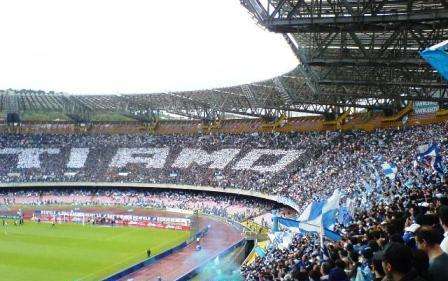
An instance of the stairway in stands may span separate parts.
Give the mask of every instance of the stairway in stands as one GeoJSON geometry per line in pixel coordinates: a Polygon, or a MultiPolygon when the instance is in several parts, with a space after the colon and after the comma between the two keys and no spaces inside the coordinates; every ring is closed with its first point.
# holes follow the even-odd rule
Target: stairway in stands
{"type": "Polygon", "coordinates": [[[5,95],[1,95],[2,110],[1,119],[6,120],[7,118],[7,114],[10,113],[18,113],[19,111],[19,106],[17,97],[13,94],[12,94],[7,91],[5,95]]]}

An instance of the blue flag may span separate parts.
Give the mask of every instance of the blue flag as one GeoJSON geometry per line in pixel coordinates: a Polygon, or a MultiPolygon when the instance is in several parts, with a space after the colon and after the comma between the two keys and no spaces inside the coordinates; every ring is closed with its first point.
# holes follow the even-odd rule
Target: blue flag
{"type": "Polygon", "coordinates": [[[419,162],[425,161],[429,161],[430,164],[434,171],[435,171],[440,174],[444,174],[444,169],[442,159],[440,152],[440,149],[437,143],[431,143],[433,144],[420,145],[418,148],[418,154],[417,158],[419,162]]]}
{"type": "Polygon", "coordinates": [[[342,206],[339,208],[338,219],[339,223],[340,223],[347,227],[350,223],[352,219],[351,215],[348,208],[346,206],[342,206]]]}
{"type": "MultiPolygon", "coordinates": [[[[279,217],[278,220],[279,225],[281,225],[288,228],[293,229],[295,228],[301,232],[308,233],[306,232],[315,233],[320,233],[321,229],[321,227],[317,225],[306,223],[308,222],[300,222],[292,219],[279,217]]],[[[338,233],[327,228],[322,228],[323,230],[323,236],[324,236],[332,240],[337,241],[341,240],[343,238],[338,233]]]]}
{"type": "Polygon", "coordinates": [[[426,49],[420,53],[424,60],[425,60],[435,69],[439,72],[441,76],[448,80],[448,40],[440,43],[426,49]]]}
{"type": "Polygon", "coordinates": [[[386,162],[385,162],[382,164],[382,168],[385,175],[387,177],[390,179],[395,179],[396,174],[398,170],[396,165],[392,163],[393,164],[390,164],[386,162]]]}

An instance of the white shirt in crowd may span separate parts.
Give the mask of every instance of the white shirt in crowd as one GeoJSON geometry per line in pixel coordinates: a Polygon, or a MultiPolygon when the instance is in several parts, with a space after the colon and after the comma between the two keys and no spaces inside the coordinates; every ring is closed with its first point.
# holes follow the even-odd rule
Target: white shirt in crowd
{"type": "Polygon", "coordinates": [[[440,245],[440,246],[443,251],[444,252],[448,254],[448,232],[447,230],[444,234],[444,238],[440,245]]]}

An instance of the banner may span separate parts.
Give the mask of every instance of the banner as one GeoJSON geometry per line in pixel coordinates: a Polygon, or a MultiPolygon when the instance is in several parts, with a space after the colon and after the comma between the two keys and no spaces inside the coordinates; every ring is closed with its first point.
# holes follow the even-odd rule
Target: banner
{"type": "Polygon", "coordinates": [[[76,223],[90,223],[95,222],[96,224],[128,226],[146,227],[150,227],[179,230],[191,230],[191,223],[190,219],[182,218],[160,217],[124,215],[89,213],[68,211],[55,211],[39,210],[34,212],[34,220],[40,220],[41,222],[76,223]]]}
{"type": "MultiPolygon", "coordinates": [[[[138,174],[138,170],[173,168],[178,169],[188,169],[196,166],[221,171],[227,169],[249,171],[263,173],[267,172],[277,173],[283,170],[288,166],[300,159],[303,150],[265,149],[251,149],[229,148],[208,151],[201,148],[184,148],[180,149],[167,147],[129,147],[125,148],[119,147],[61,148],[63,147],[39,148],[6,147],[0,149],[0,160],[6,168],[5,173],[12,177],[21,175],[18,170],[36,169],[44,172],[52,160],[62,164],[56,169],[51,170],[52,176],[63,175],[71,178],[78,173],[72,169],[84,169],[88,161],[112,170],[115,175],[125,177],[131,175],[130,168],[132,168],[132,175],[138,174]],[[110,159],[104,156],[106,151],[114,156],[110,159]],[[173,161],[166,160],[173,157],[173,161]]],[[[175,171],[170,171],[170,177],[175,177],[179,174],[175,171]]]]}

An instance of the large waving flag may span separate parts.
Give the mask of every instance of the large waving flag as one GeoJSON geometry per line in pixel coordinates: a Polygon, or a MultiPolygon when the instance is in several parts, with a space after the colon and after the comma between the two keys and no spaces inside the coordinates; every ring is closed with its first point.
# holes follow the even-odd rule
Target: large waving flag
{"type": "Polygon", "coordinates": [[[440,154],[440,150],[436,142],[431,144],[419,145],[417,149],[419,154],[418,155],[419,158],[434,157],[438,156],[440,154]]]}
{"type": "Polygon", "coordinates": [[[291,228],[295,228],[300,231],[321,233],[328,238],[336,240],[340,239],[337,233],[331,231],[332,227],[336,222],[336,214],[339,209],[341,194],[339,190],[335,190],[332,196],[325,200],[315,201],[311,202],[305,209],[297,221],[282,218],[278,218],[278,224],[291,228]]]}
{"type": "Polygon", "coordinates": [[[324,228],[331,228],[336,222],[336,214],[339,209],[340,205],[340,200],[342,195],[338,189],[336,189],[331,197],[327,199],[327,200],[322,209],[322,224],[324,228]]]}
{"type": "MultiPolygon", "coordinates": [[[[288,231],[275,231],[277,232],[269,233],[268,236],[272,243],[272,245],[279,249],[284,249],[288,247],[292,242],[293,238],[293,233],[288,231]]],[[[276,218],[278,221],[279,225],[281,225],[281,219],[283,218],[276,218]]],[[[292,228],[287,227],[291,230],[293,230],[293,228],[292,228]]],[[[284,226],[288,227],[285,225],[284,225],[284,226]]]]}
{"type": "Polygon", "coordinates": [[[421,145],[417,148],[418,152],[418,154],[417,158],[419,162],[424,161],[429,161],[429,162],[434,170],[435,171],[441,174],[443,174],[444,171],[442,162],[442,158],[440,153],[440,149],[437,143],[433,143],[431,144],[421,145]]]}
{"type": "Polygon", "coordinates": [[[278,220],[278,224],[289,229],[293,231],[299,232],[303,232],[320,233],[323,229],[323,236],[324,236],[332,240],[338,241],[342,239],[342,238],[338,233],[327,228],[323,228],[319,226],[305,222],[302,222],[287,218],[283,218],[279,217],[278,220]]]}
{"type": "Polygon", "coordinates": [[[446,79],[448,80],[448,40],[447,40],[440,43],[430,47],[419,53],[433,68],[434,68],[446,79]]]}
{"type": "Polygon", "coordinates": [[[395,179],[396,174],[398,170],[396,165],[394,164],[390,164],[386,162],[385,161],[382,165],[383,172],[385,176],[392,180],[395,179]]]}
{"type": "Polygon", "coordinates": [[[310,224],[314,224],[319,225],[324,224],[322,226],[327,228],[334,224],[335,222],[336,213],[339,208],[339,204],[341,196],[341,194],[337,188],[331,197],[325,200],[315,201],[311,202],[305,209],[299,218],[298,221],[302,222],[306,222],[310,224]]]}
{"type": "Polygon", "coordinates": [[[302,213],[298,219],[300,221],[308,221],[313,220],[320,216],[322,214],[322,210],[324,205],[326,201],[325,200],[322,200],[318,201],[314,201],[309,204],[302,213]]]}

